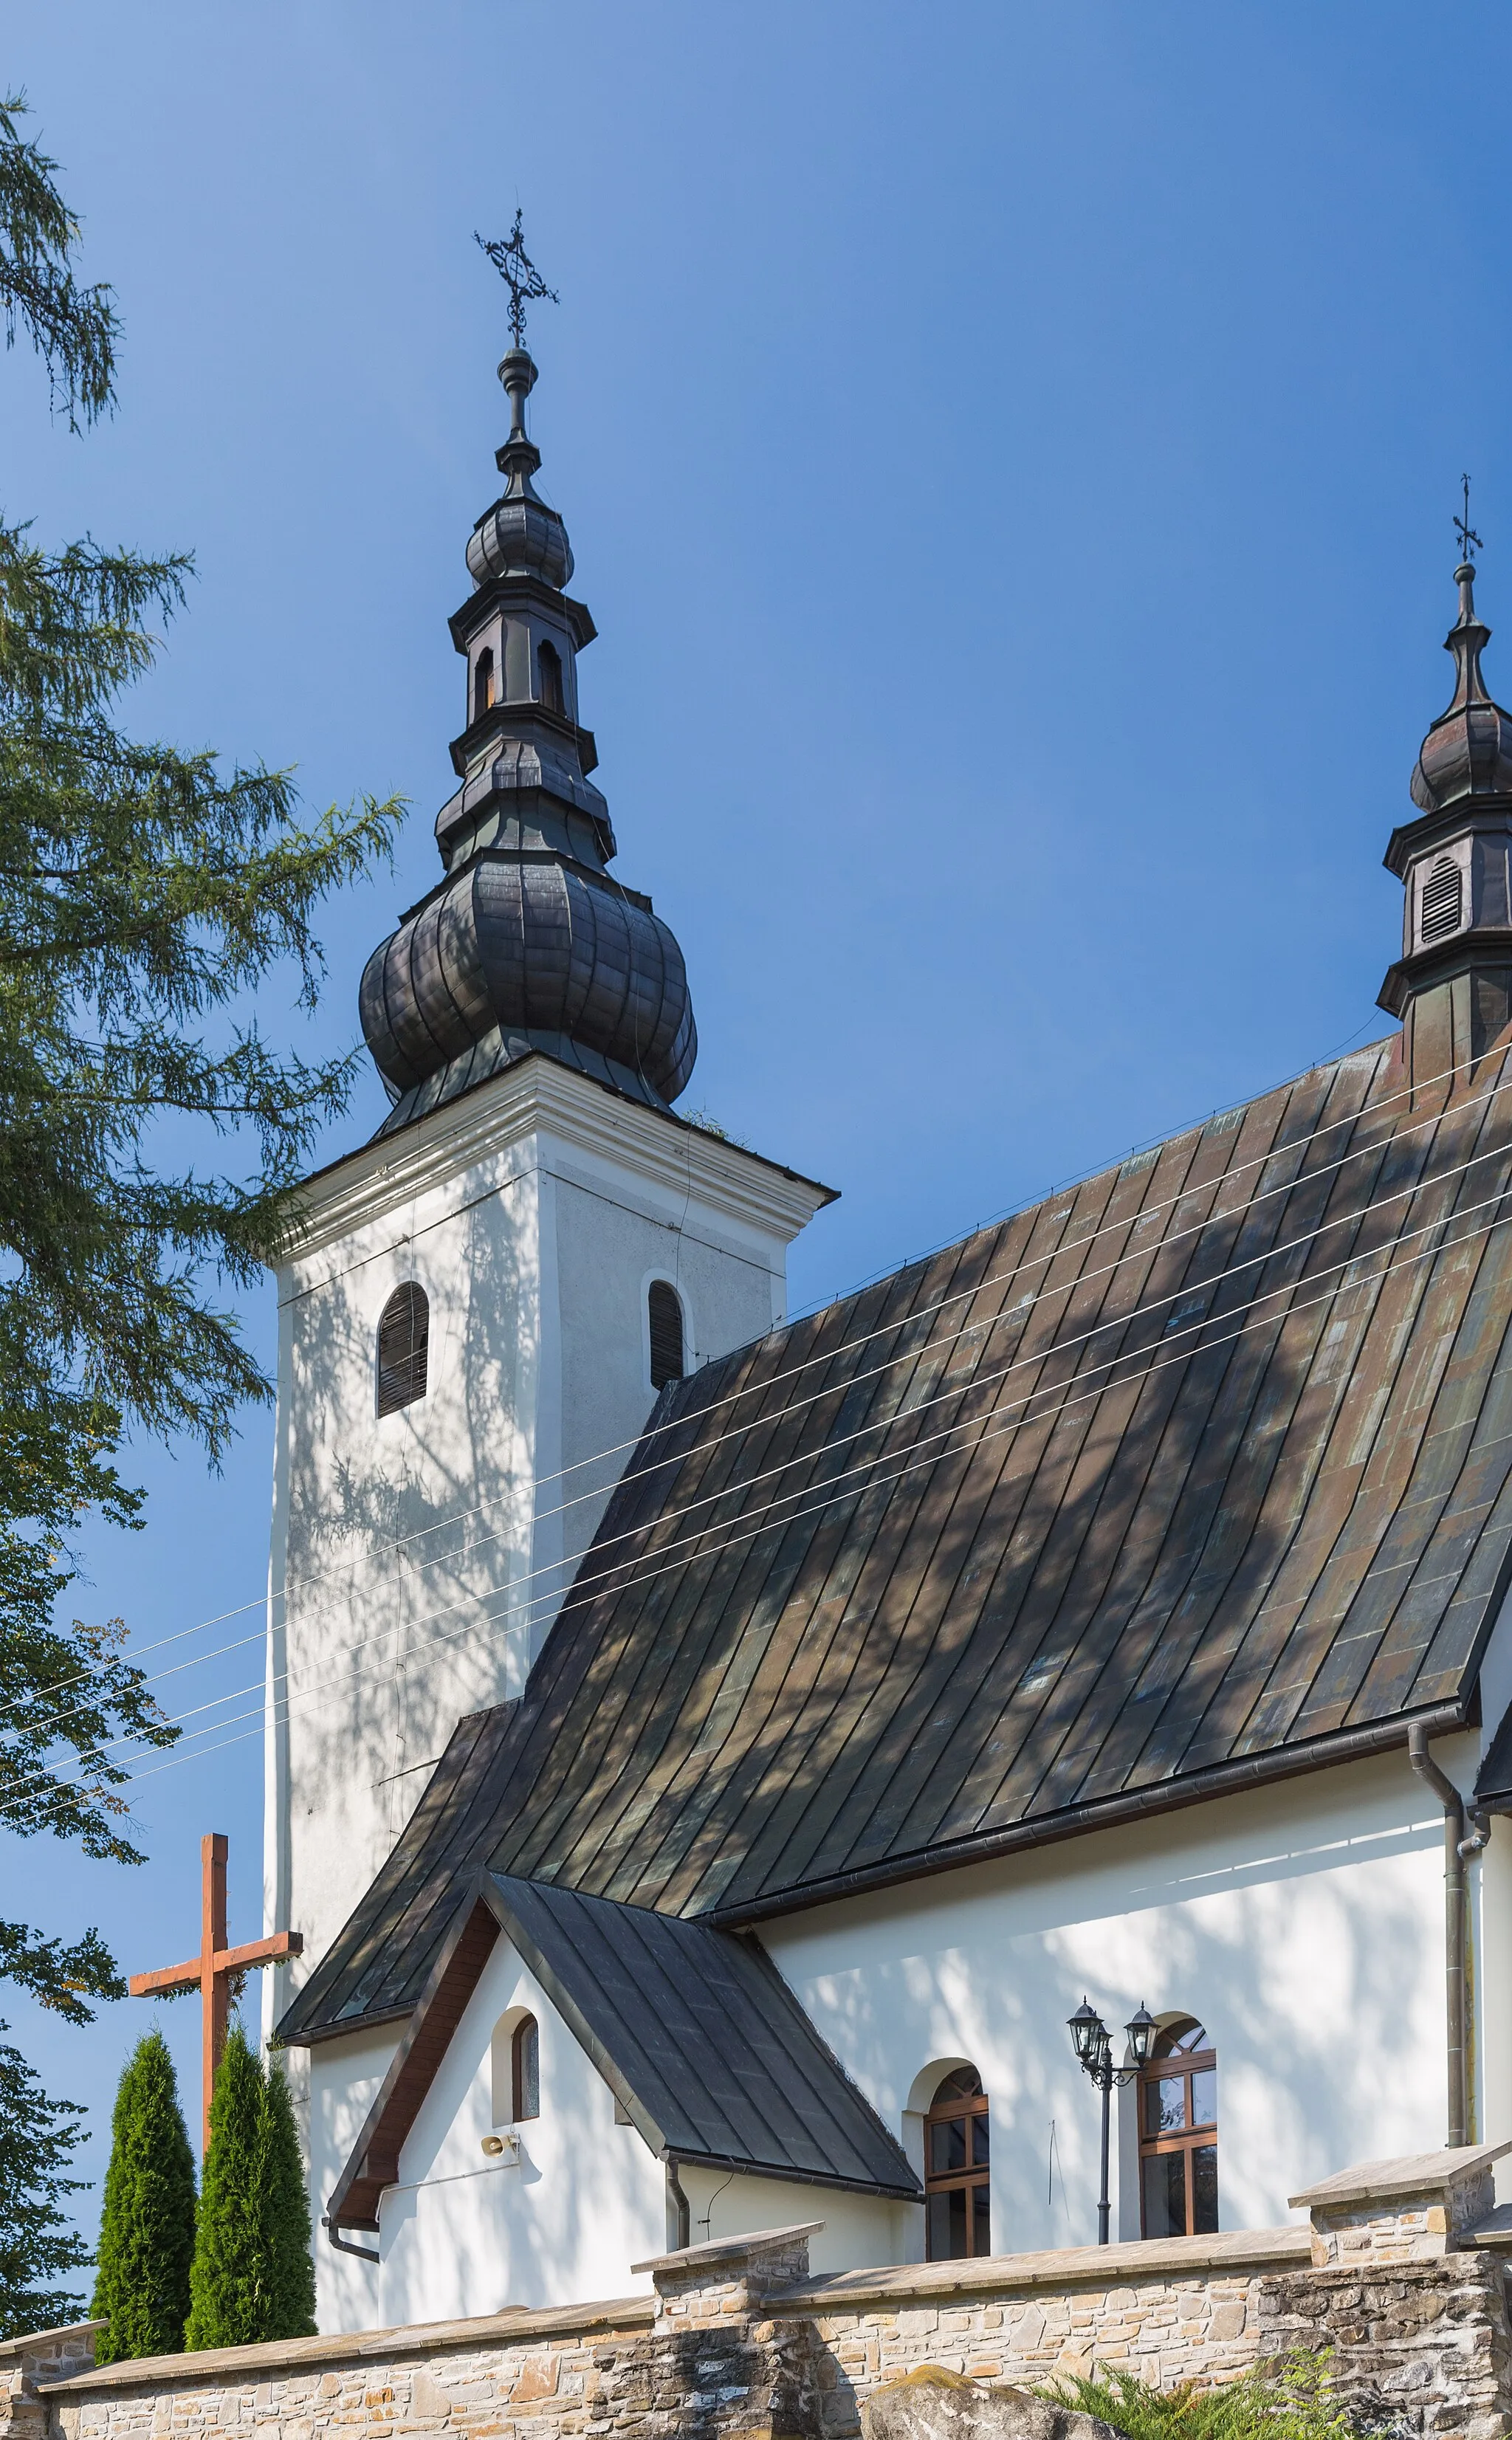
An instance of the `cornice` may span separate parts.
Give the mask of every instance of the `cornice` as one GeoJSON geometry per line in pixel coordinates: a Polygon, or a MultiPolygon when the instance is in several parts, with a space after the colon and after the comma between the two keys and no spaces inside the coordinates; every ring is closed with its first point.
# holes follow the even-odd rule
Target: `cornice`
{"type": "Polygon", "coordinates": [[[542,1132],[667,1192],[686,1194],[742,1227],[788,1243],[838,1192],[673,1116],[663,1116],[536,1052],[388,1138],[370,1142],[315,1174],[297,1191],[300,1211],[285,1241],[279,1266],[304,1258],[462,1176],[542,1132]]]}

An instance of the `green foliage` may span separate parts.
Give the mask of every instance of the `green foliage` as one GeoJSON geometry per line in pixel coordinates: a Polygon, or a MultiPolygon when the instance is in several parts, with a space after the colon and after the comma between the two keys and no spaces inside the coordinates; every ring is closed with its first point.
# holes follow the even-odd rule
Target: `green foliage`
{"type": "Polygon", "coordinates": [[[119,332],[107,286],[79,287],[68,260],[80,234],[80,224],[60,196],[55,181],[56,163],[22,136],[18,122],[28,111],[24,95],[15,94],[0,104],[0,292],[8,347],[13,345],[19,322],[48,367],[55,407],[62,404],[75,431],[80,414],[91,422],[112,403],[115,348],[119,332]]]}
{"type": "Polygon", "coordinates": [[[210,2148],[205,2165],[190,2282],[190,2309],[185,2334],[186,2347],[196,2350],[252,2342],[262,2337],[259,2312],[262,2245],[257,2200],[264,2083],[261,2065],[239,2023],[232,2023],[215,2084],[210,2109],[210,2148]]]}
{"type": "Polygon", "coordinates": [[[111,2154],[105,2182],[92,2314],[110,2323],[96,2349],[97,2363],[177,2352],[183,2348],[195,2235],[196,2199],[193,2158],[181,2109],[172,2060],[162,2034],[154,2029],[140,2040],[121,2074],[113,2119],[111,2154]]]}
{"type": "MultiPolygon", "coordinates": [[[[369,801],[301,825],[289,775],[258,767],[223,771],[213,755],[132,740],[115,725],[116,698],[152,665],[190,568],[183,555],[149,558],[82,541],[51,552],[0,514],[0,1821],[24,1836],[46,1829],[117,1861],[142,1859],[127,1830],[125,1749],[171,1744],[174,1735],[124,1651],[123,1625],[61,1624],[56,1606],[77,1572],[73,1551],[85,1515],[137,1526],[142,1496],[118,1478],[114,1457],[130,1429],[197,1438],[214,1461],[227,1444],[238,1405],[269,1390],[215,1296],[219,1282],[251,1283],[281,1237],[293,1184],[321,1123],[344,1106],[356,1053],[308,1061],[277,1054],[237,1007],[276,968],[313,1009],[322,970],[312,921],[319,899],[387,853],[398,808],[369,801]],[[188,1127],[247,1141],[252,1175],[231,1179],[182,1159],[162,1166],[165,1125],[176,1152],[188,1127]]],[[[0,312],[39,349],[76,426],[112,404],[117,324],[106,289],[79,287],[69,259],[79,232],[45,155],[21,135],[22,99],[0,103],[0,312]]],[[[0,1925],[0,1969],[74,2022],[123,1986],[97,1932],[66,1944],[21,1925],[0,1925]]]]}
{"type": "Polygon", "coordinates": [[[46,2097],[34,2072],[17,2051],[0,2042],[0,2339],[59,2325],[81,2317],[81,2296],[45,2284],[89,2262],[84,2243],[66,2224],[61,2205],[65,2198],[81,2190],[83,2182],[66,2174],[81,2132],[76,2122],[84,2114],[78,2105],[46,2097]]]}
{"type": "Polygon", "coordinates": [[[267,2072],[262,2118],[260,2206],[265,2245],[265,2339],[315,2335],[315,2299],[311,2221],[294,2111],[282,2068],[274,2063],[267,2072]]]}
{"type": "Polygon", "coordinates": [[[1329,2354],[1298,2351],[1258,2366],[1232,2384],[1204,2388],[1190,2380],[1167,2391],[1153,2386],[1123,2368],[1100,2367],[1090,2375],[1046,2387],[1041,2395],[1099,2418],[1130,2440],[1354,2440],[1356,2426],[1330,2388],[1329,2354]]]}
{"type": "Polygon", "coordinates": [[[212,2098],[209,2153],[204,2175],[186,2344],[191,2351],[315,2333],[309,2216],[293,2113],[281,2070],[267,2076],[239,2024],[233,2024],[212,2098]]]}

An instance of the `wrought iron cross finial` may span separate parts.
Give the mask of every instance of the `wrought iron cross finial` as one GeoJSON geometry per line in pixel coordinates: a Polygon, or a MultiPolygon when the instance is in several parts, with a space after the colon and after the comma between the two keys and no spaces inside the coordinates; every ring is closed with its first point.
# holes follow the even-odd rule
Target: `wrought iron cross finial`
{"type": "Polygon", "coordinates": [[[1473,564],[1475,548],[1484,547],[1481,537],[1471,528],[1468,521],[1468,505],[1470,479],[1466,473],[1462,477],[1463,515],[1453,520],[1454,529],[1459,539],[1464,562],[1473,564]]]}
{"type": "Polygon", "coordinates": [[[538,300],[560,302],[557,293],[547,285],[526,251],[522,232],[522,211],[517,207],[511,236],[506,240],[486,241],[475,230],[475,240],[506,282],[511,296],[509,317],[514,348],[523,349],[525,340],[526,303],[538,300]]]}

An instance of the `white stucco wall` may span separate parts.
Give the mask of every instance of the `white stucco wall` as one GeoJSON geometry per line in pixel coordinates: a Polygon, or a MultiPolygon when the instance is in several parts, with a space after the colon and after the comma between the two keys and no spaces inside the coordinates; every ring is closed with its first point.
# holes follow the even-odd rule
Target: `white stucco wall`
{"type": "Polygon", "coordinates": [[[667,2241],[664,2171],[636,2128],[616,2124],[613,2095],[506,1938],[500,1936],[401,2154],[399,2184],[383,2195],[377,2315],[383,2324],[621,2295],[650,2286],[630,2276],[629,2264],[663,2252],[667,2241]],[[500,2017],[521,2007],[535,2015],[539,2029],[540,2114],[519,2126],[519,2160],[507,2164],[485,2159],[481,2142],[494,2131],[491,2036],[500,2017]]]}
{"type": "MultiPolygon", "coordinates": [[[[938,2077],[964,2059],[978,2066],[991,2100],[994,2251],[1084,2243],[1095,2236],[1099,2097],[1075,2066],[1065,2022],[1086,1992],[1115,2028],[1144,2000],[1157,2015],[1199,2015],[1218,2052],[1220,2223],[1234,2229],[1285,2222],[1287,2194],[1357,2160],[1437,2148],[1445,2126],[1442,1823],[1400,1754],[1395,1754],[763,1925],[762,1939],[824,2037],[917,2163],[922,2160],[922,2110],[938,2077]]],[[[382,2272],[322,2270],[322,2326],[328,2294],[350,2327],[628,2293],[631,2265],[669,2243],[663,2170],[635,2128],[615,2124],[613,2097],[508,1942],[501,1938],[403,2151],[400,2181],[382,2203],[382,2272]],[[521,2006],[540,2023],[541,2116],[525,2126],[519,2164],[488,2163],[480,2145],[494,2126],[491,2044],[495,2024],[521,2006]]],[[[916,2207],[685,2167],[693,2242],[813,2216],[827,2223],[813,2258],[824,2270],[919,2258],[924,2218],[916,2207]]],[[[387,2047],[369,2057],[325,2044],[314,2054],[315,2126],[327,2195],[349,2146],[387,2047]]],[[[1140,2234],[1131,2108],[1114,2137],[1114,2236],[1140,2234]]],[[[1463,1775],[1480,1741],[1468,1735],[1434,1749],[1463,1775]]],[[[1504,2020],[1483,2039],[1506,2047],[1504,2020]]]]}
{"type": "Polygon", "coordinates": [[[299,1930],[305,1957],[278,1985],[280,2009],[339,1929],[387,1856],[458,1717],[516,1693],[652,1404],[643,1308],[650,1276],[670,1278],[684,1300],[690,1365],[764,1334],[784,1312],[785,1247],[822,1199],[822,1192],[723,1141],[677,1125],[538,1058],[310,1182],[297,1247],[279,1275],[280,1323],[268,1653],[264,1904],[268,1927],[299,1930]],[[383,1419],[375,1413],[375,1332],[387,1298],[405,1280],[419,1281],[429,1301],[428,1386],[424,1399],[383,1419]]]}
{"type": "MultiPolygon", "coordinates": [[[[1096,2234],[1100,2098],[1075,2064],[1065,2022],[1086,1994],[1116,2030],[1143,2000],[1158,2016],[1190,2012],[1203,2019],[1216,2046],[1219,2086],[1219,2208],[1226,2229],[1283,2223],[1288,2193],[1356,2160],[1435,2148],[1445,2138],[1442,1817],[1398,1753],[798,1915],[759,1927],[769,1952],[825,2037],[917,2161],[922,2130],[908,2108],[931,2079],[921,2071],[970,2059],[991,2100],[994,2251],[1091,2242],[1096,2234]]],[[[1114,2134],[1114,2235],[1140,2234],[1132,2161],[1121,2180],[1114,2134]]]]}
{"type": "MultiPolygon", "coordinates": [[[[378,2326],[378,2268],[331,2247],[319,2217],[355,2143],[404,2029],[397,2023],[367,2036],[337,2036],[312,2054],[299,2050],[283,2055],[282,2062],[304,2118],[308,2136],[317,2323],[322,2332],[378,2326]]],[[[355,2243],[371,2245],[371,2239],[354,2232],[346,2232],[355,2243]]]]}

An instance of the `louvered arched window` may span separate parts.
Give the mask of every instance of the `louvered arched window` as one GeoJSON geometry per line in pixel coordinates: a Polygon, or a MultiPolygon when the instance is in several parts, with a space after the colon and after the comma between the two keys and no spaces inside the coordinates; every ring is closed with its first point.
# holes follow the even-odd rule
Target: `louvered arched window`
{"type": "Polygon", "coordinates": [[[380,1317],[377,1338],[377,1413],[381,1417],[422,1399],[426,1395],[428,1345],[428,1301],[418,1283],[406,1282],[392,1293],[380,1317]]]}
{"type": "Polygon", "coordinates": [[[648,1293],[649,1348],[652,1387],[658,1390],[668,1383],[682,1378],[685,1369],[683,1310],[675,1289],[667,1281],[652,1281],[648,1293]]]}
{"type": "Polygon", "coordinates": [[[486,647],[478,654],[474,670],[473,719],[479,719],[495,705],[495,658],[491,649],[486,647]]]}
{"type": "Polygon", "coordinates": [[[1419,915],[1419,938],[1424,946],[1460,930],[1463,921],[1464,873],[1456,858],[1447,854],[1436,858],[1422,884],[1419,915]]]}
{"type": "Polygon", "coordinates": [[[543,641],[538,645],[539,699],[547,709],[561,713],[565,709],[562,663],[556,648],[549,641],[543,641]]]}

